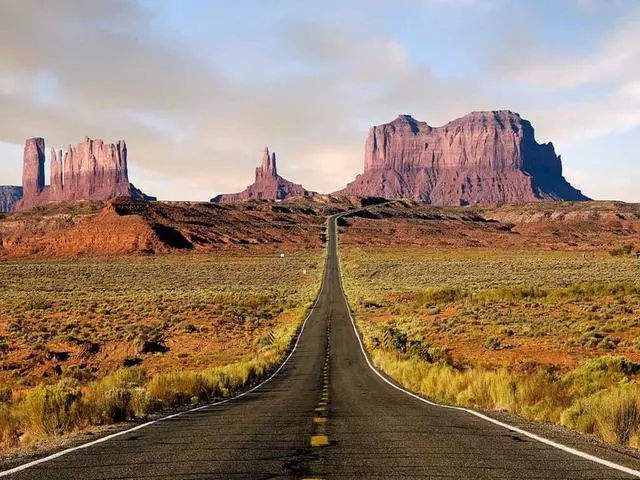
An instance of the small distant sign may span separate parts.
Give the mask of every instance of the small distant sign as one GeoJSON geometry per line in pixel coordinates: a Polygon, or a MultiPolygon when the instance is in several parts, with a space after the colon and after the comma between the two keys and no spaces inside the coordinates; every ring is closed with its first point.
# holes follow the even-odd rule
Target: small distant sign
{"type": "Polygon", "coordinates": [[[281,258],[284,258],[285,256],[284,252],[283,254],[282,252],[280,255],[281,258]]]}
{"type": "Polygon", "coordinates": [[[306,275],[307,274],[307,270],[305,269],[303,269],[303,275],[306,275]]]}

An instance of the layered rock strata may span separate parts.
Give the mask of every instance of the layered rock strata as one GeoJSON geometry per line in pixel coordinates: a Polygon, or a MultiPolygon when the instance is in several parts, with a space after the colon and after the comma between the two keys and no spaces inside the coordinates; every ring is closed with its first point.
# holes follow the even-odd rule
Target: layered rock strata
{"type": "Polygon", "coordinates": [[[364,172],[338,194],[366,197],[407,198],[439,205],[493,204],[498,203],[523,203],[542,200],[564,200],[583,201],[589,199],[568,183],[562,174],[561,158],[557,156],[551,143],[537,144],[531,123],[510,111],[492,111],[488,112],[475,112],[440,127],[432,127],[407,115],[401,115],[391,122],[371,128],[365,146],[364,172]]]}
{"type": "Polygon", "coordinates": [[[62,150],[51,149],[50,185],[45,185],[45,143],[43,138],[31,138],[26,141],[24,152],[23,169],[23,198],[15,206],[15,210],[27,210],[50,202],[88,200],[105,200],[120,196],[144,200],[156,200],[139,191],[128,179],[127,150],[126,143],[122,140],[114,144],[108,144],[99,139],[87,139],[73,148],[70,144],[64,156],[62,150]]]}

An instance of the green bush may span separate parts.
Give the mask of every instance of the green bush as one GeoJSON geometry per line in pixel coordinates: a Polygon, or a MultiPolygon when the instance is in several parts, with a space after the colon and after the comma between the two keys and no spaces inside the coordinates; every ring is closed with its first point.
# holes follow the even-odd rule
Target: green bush
{"type": "Polygon", "coordinates": [[[495,337],[488,337],[483,344],[483,347],[490,350],[498,350],[501,346],[501,340],[495,337]]]}

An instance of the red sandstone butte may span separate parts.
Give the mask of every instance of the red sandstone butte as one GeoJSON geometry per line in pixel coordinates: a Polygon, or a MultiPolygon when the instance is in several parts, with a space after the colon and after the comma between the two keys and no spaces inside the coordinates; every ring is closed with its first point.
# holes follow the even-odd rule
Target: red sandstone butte
{"type": "Polygon", "coordinates": [[[105,200],[120,196],[144,200],[155,200],[137,189],[128,181],[127,150],[126,143],[122,140],[114,144],[107,144],[100,140],[87,138],[75,147],[70,146],[63,157],[62,151],[51,150],[50,185],[45,186],[45,143],[43,138],[31,138],[26,141],[24,152],[23,171],[23,198],[15,204],[14,210],[27,210],[51,202],[85,200],[105,200]]]}
{"type": "Polygon", "coordinates": [[[291,182],[278,175],[277,170],[275,153],[270,154],[267,146],[265,148],[261,165],[256,168],[254,183],[241,192],[232,194],[222,194],[215,197],[210,201],[217,203],[231,203],[253,199],[276,200],[281,200],[294,197],[304,197],[311,196],[313,193],[305,189],[300,185],[291,182]]]}
{"type": "Polygon", "coordinates": [[[365,197],[408,198],[443,206],[475,204],[522,203],[543,200],[587,201],[587,197],[568,183],[562,175],[561,157],[557,156],[551,143],[537,144],[531,123],[510,111],[492,111],[488,112],[474,112],[440,127],[432,127],[407,115],[400,115],[392,122],[371,128],[365,146],[364,172],[337,194],[365,197]]]}

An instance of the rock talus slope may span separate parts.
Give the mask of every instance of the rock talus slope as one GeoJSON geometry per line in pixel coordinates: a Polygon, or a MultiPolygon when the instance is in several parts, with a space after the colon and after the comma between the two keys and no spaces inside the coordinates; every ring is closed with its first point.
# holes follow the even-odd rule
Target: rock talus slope
{"type": "Polygon", "coordinates": [[[541,200],[589,200],[582,193],[571,186],[562,175],[561,159],[556,154],[552,144],[537,144],[531,123],[510,111],[474,112],[440,127],[432,127],[407,115],[401,115],[391,122],[371,128],[365,146],[364,173],[337,194],[391,198],[409,198],[438,205],[453,205],[511,203],[522,203],[541,200]]]}
{"type": "Polygon", "coordinates": [[[105,200],[119,196],[123,196],[144,200],[155,200],[137,189],[128,181],[127,150],[126,143],[122,140],[114,144],[107,144],[101,140],[87,138],[75,147],[69,146],[63,158],[62,150],[56,151],[51,149],[50,185],[45,185],[45,143],[43,138],[33,138],[26,141],[24,152],[23,175],[23,184],[24,196],[15,206],[15,210],[27,210],[51,202],[85,200],[105,200]]]}
{"type": "Polygon", "coordinates": [[[275,153],[270,153],[268,147],[265,147],[262,163],[255,171],[255,181],[243,191],[239,193],[229,194],[222,194],[215,197],[210,201],[217,203],[231,203],[253,199],[266,200],[281,200],[294,197],[306,197],[313,194],[300,185],[289,181],[280,176],[277,172],[276,157],[275,153]]]}

